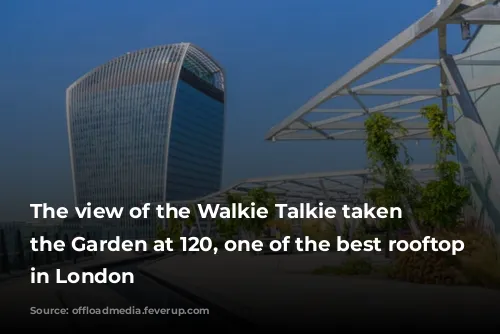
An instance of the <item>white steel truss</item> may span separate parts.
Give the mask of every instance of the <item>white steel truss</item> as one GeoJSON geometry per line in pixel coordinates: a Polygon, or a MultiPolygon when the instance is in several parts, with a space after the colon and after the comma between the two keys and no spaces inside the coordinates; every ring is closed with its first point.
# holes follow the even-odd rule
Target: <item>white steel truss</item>
{"type": "MultiPolygon", "coordinates": [[[[351,206],[364,202],[365,195],[371,189],[383,186],[383,179],[375,178],[368,169],[358,170],[340,171],[294,175],[247,179],[236,183],[217,192],[198,199],[168,202],[171,205],[177,207],[186,206],[191,207],[198,204],[218,204],[222,206],[227,206],[227,198],[229,194],[236,194],[245,199],[250,190],[260,188],[274,194],[278,204],[286,204],[290,207],[296,207],[302,203],[309,203],[316,206],[321,202],[326,206],[339,207],[343,205],[351,206]]],[[[423,185],[437,178],[434,165],[410,165],[414,180],[423,185]]],[[[203,235],[210,235],[212,229],[208,219],[202,222],[196,209],[194,209],[195,221],[199,232],[203,235]]],[[[338,220],[333,222],[326,220],[334,225],[338,232],[343,230],[338,220]]],[[[166,204],[164,203],[152,203],[153,206],[166,204]]],[[[355,226],[351,224],[351,230],[355,226]]]]}
{"type": "MultiPolygon", "coordinates": [[[[239,194],[245,197],[251,189],[262,188],[269,192],[275,194],[277,203],[281,203],[293,206],[302,203],[313,203],[322,202],[326,205],[336,206],[345,204],[350,205],[362,202],[366,192],[375,187],[381,187],[383,180],[375,179],[369,169],[355,170],[314,173],[247,179],[236,183],[220,191],[201,198],[191,200],[170,202],[171,205],[182,206],[196,204],[227,204],[227,194],[239,194]]],[[[410,168],[416,181],[423,184],[437,178],[433,165],[412,165],[410,168]]],[[[163,203],[153,203],[157,205],[163,203]]]]}
{"type": "MultiPolygon", "coordinates": [[[[486,25],[500,23],[500,8],[496,1],[476,0],[442,0],[434,9],[380,48],[338,80],[325,89],[269,131],[265,139],[274,140],[365,140],[364,121],[369,113],[380,112],[396,115],[404,113],[406,117],[397,117],[397,122],[403,123],[408,130],[407,134],[399,139],[430,139],[427,127],[427,122],[423,120],[419,109],[416,105],[438,100],[444,110],[448,111],[449,97],[467,94],[465,90],[474,91],[500,84],[500,77],[484,77],[467,82],[464,86],[451,85],[461,73],[450,74],[444,60],[459,65],[500,66],[500,60],[471,60],[470,57],[485,53],[500,48],[500,43],[477,51],[466,52],[453,56],[448,55],[447,44],[447,25],[452,24],[461,24],[463,37],[468,38],[469,24],[486,25]],[[438,31],[438,59],[400,59],[394,57],[420,39],[434,31],[438,31]],[[379,86],[426,71],[435,69],[440,71],[437,82],[427,89],[396,89],[378,88],[379,86]],[[416,67],[363,84],[355,84],[378,66],[389,64],[396,65],[415,65],[416,67]],[[341,96],[351,96],[359,107],[359,109],[328,108],[323,105],[341,96]],[[364,100],[364,96],[400,96],[399,100],[368,107],[364,100]]],[[[462,110],[469,105],[459,98],[458,103],[462,110]]],[[[470,111],[477,116],[477,110],[470,111]]],[[[479,126],[483,127],[479,119],[479,126]]]]}

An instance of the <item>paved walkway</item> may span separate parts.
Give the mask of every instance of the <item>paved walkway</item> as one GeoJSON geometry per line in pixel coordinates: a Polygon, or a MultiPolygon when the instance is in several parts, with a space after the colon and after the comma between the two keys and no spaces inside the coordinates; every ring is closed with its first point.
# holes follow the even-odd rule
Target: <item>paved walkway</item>
{"type": "Polygon", "coordinates": [[[475,315],[483,316],[487,313],[495,312],[500,315],[500,292],[472,287],[449,287],[413,284],[379,279],[367,279],[330,276],[317,276],[303,273],[324,265],[330,265],[341,262],[345,255],[333,253],[321,253],[296,255],[252,256],[246,253],[221,253],[217,256],[202,253],[194,255],[183,256],[179,255],[151,264],[143,266],[141,270],[160,279],[182,291],[195,295],[255,323],[265,325],[271,322],[282,321],[293,329],[298,326],[327,321],[338,323],[344,321],[351,323],[354,318],[380,314],[407,317],[414,328],[415,317],[431,316],[446,320],[449,315],[458,321],[471,321],[475,315]]]}

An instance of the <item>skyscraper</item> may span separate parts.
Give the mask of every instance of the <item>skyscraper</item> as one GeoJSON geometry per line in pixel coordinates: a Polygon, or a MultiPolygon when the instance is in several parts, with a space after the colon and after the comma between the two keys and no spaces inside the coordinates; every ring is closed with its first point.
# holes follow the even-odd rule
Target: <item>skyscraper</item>
{"type": "Polygon", "coordinates": [[[68,88],[66,93],[67,119],[74,190],[75,205],[82,206],[89,202],[93,205],[131,207],[143,202],[155,202],[196,198],[220,189],[222,171],[225,107],[224,73],[219,64],[204,51],[189,42],[150,48],[125,54],[94,69],[79,79],[68,88]]]}

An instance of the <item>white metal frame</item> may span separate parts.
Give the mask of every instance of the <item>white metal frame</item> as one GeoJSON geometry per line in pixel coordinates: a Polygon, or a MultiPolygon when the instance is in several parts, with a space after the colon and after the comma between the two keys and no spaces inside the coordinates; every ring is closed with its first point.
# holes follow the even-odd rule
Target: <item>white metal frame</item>
{"type": "MultiPolygon", "coordinates": [[[[355,170],[314,173],[247,179],[236,183],[217,192],[201,198],[191,200],[170,202],[171,205],[180,206],[186,206],[195,204],[227,204],[226,198],[228,194],[240,194],[244,196],[252,189],[263,188],[276,195],[277,203],[285,203],[292,206],[302,203],[316,204],[319,200],[326,205],[352,205],[363,201],[363,197],[366,191],[375,187],[379,187],[382,181],[374,178],[368,169],[361,170],[355,170]]],[[[411,165],[411,169],[416,180],[423,184],[436,178],[433,165],[411,165]]],[[[153,203],[158,205],[163,203],[153,203]]]]}
{"type": "MultiPolygon", "coordinates": [[[[500,84],[500,77],[481,78],[467,83],[466,87],[449,86],[450,75],[443,63],[444,59],[453,60],[458,65],[474,65],[493,66],[500,65],[500,61],[491,61],[469,60],[470,57],[500,48],[500,44],[492,45],[482,50],[463,53],[449,58],[447,47],[447,33],[446,29],[448,24],[473,24],[484,25],[500,23],[500,8],[497,2],[482,0],[442,0],[434,9],[380,48],[338,80],[325,89],[269,131],[265,138],[270,140],[362,140],[366,138],[363,121],[353,121],[374,112],[392,113],[405,113],[409,116],[396,120],[403,123],[408,130],[408,134],[403,139],[430,139],[426,123],[422,118],[419,108],[409,109],[404,107],[439,99],[443,110],[448,110],[448,97],[466,94],[463,90],[473,91],[500,84]],[[431,89],[377,89],[376,86],[432,69],[440,69],[440,79],[431,89]],[[437,31],[439,38],[438,49],[439,59],[399,59],[393,57],[433,31],[437,31]],[[417,67],[407,70],[360,85],[354,85],[357,81],[377,67],[386,64],[395,64],[418,65],[417,67]],[[329,109],[321,108],[325,103],[337,97],[350,95],[360,107],[359,109],[329,109]],[[402,96],[406,97],[390,103],[369,107],[362,100],[363,95],[390,96],[402,96]],[[308,120],[308,116],[313,113],[317,116],[336,114],[335,116],[316,121],[308,120]]],[[[465,107],[458,98],[460,108],[465,107]]]]}
{"type": "MultiPolygon", "coordinates": [[[[271,193],[275,194],[277,203],[286,204],[290,207],[297,206],[302,203],[309,203],[316,206],[320,201],[325,205],[336,207],[347,205],[351,206],[363,202],[366,192],[383,184],[383,180],[374,177],[368,169],[356,170],[316,173],[247,179],[236,183],[217,192],[198,199],[170,202],[174,207],[186,206],[191,207],[198,204],[219,204],[226,207],[228,194],[238,194],[245,197],[251,189],[262,188],[271,193]]],[[[434,165],[411,165],[411,169],[415,180],[421,184],[425,184],[430,181],[436,179],[434,165]]],[[[211,224],[206,225],[206,230],[202,229],[200,219],[197,210],[194,210],[196,224],[201,235],[210,235],[211,224]]],[[[325,220],[334,225],[338,232],[343,230],[339,220],[325,220]]],[[[165,203],[153,203],[153,205],[162,205],[165,203]]],[[[353,230],[355,224],[350,227],[353,230]]]]}

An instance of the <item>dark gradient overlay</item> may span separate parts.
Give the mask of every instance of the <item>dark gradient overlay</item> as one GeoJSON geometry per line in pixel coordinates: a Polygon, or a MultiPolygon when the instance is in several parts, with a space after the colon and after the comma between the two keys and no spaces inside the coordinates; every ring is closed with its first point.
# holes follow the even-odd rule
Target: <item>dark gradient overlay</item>
{"type": "MultiPolygon", "coordinates": [[[[24,248],[15,248],[9,267],[11,274],[4,273],[0,282],[1,325],[4,330],[23,329],[62,331],[69,333],[82,333],[89,329],[130,330],[157,329],[167,331],[175,329],[186,331],[212,331],[236,333],[276,330],[297,331],[318,330],[329,331],[342,330],[409,331],[478,329],[497,324],[500,312],[500,293],[482,287],[418,284],[393,280],[380,276],[318,275],[309,270],[285,271],[262,270],[260,268],[313,261],[319,255],[324,256],[323,266],[340,257],[355,256],[333,252],[323,253],[300,253],[294,252],[253,256],[249,254],[236,254],[226,260],[224,255],[214,257],[211,253],[183,254],[150,254],[148,260],[124,261],[105,267],[112,272],[134,272],[135,284],[30,284],[28,269],[31,263],[40,263],[38,270],[45,268],[59,268],[67,272],[73,263],[83,261],[86,254],[50,254],[26,255],[26,263],[20,264],[19,250],[24,248]],[[127,308],[136,310],[168,308],[173,309],[209,309],[210,315],[101,315],[73,314],[73,309],[83,308],[127,308]],[[184,261],[191,261],[188,266],[180,266],[171,272],[190,270],[190,266],[200,266],[190,279],[199,286],[194,291],[165,279],[139,271],[145,263],[161,263],[165,266],[177,266],[184,261]],[[32,308],[61,308],[69,310],[67,315],[31,315],[32,308]],[[216,289],[214,301],[195,292],[205,288],[216,289]],[[261,301],[262,308],[246,305],[249,299],[261,301]],[[222,278],[219,284],[213,284],[213,270],[222,278]],[[245,270],[247,260],[253,268],[245,270]],[[233,256],[242,256],[241,261],[235,260],[233,256]],[[223,294],[225,298],[218,298],[216,294],[223,294]],[[246,270],[250,273],[235,275],[246,270]],[[20,277],[12,277],[13,272],[20,277]]],[[[10,244],[16,244],[16,234],[3,232],[3,238],[10,244]]],[[[80,224],[82,231],[77,233],[84,236],[87,222],[75,222],[69,219],[63,225],[80,224]]],[[[86,271],[98,271],[101,267],[93,267],[90,259],[86,271]]],[[[46,269],[54,277],[53,269],[46,269]]]]}
{"type": "MultiPolygon", "coordinates": [[[[216,330],[220,332],[237,333],[263,331],[270,327],[274,330],[282,329],[287,331],[300,330],[381,330],[388,331],[399,330],[422,331],[436,329],[445,330],[476,329],[498,324],[499,300],[482,300],[482,307],[478,307],[477,298],[481,298],[481,293],[461,299],[459,303],[451,304],[440,297],[421,299],[412,292],[412,286],[402,290],[390,284],[386,284],[384,288],[364,294],[355,291],[348,285],[363,286],[357,279],[345,278],[345,286],[338,285],[338,292],[334,295],[326,294],[320,299],[304,299],[298,304],[296,298],[296,290],[307,290],[310,286],[306,284],[290,288],[289,298],[282,300],[281,306],[268,314],[262,314],[258,324],[252,323],[231,314],[231,309],[224,310],[187,295],[182,295],[172,288],[145,277],[138,275],[136,283],[130,286],[84,286],[58,287],[30,284],[21,278],[11,282],[3,282],[2,285],[12,284],[13,288],[6,291],[2,286],[1,306],[3,330],[23,329],[63,331],[70,333],[80,333],[86,330],[101,327],[120,330],[132,329],[137,330],[155,328],[164,330],[179,329],[188,331],[195,330],[216,330]],[[182,316],[168,315],[30,315],[30,308],[66,308],[70,310],[82,306],[101,308],[116,307],[151,308],[184,308],[205,307],[210,309],[210,315],[186,315],[182,316]],[[108,288],[126,300],[119,303],[110,297],[106,297],[108,288]],[[332,302],[325,302],[334,298],[338,306],[331,308],[332,302]],[[300,309],[301,317],[296,316],[300,309]]],[[[269,292],[265,286],[252,286],[252,278],[238,282],[239,287],[230,289],[246,289],[265,301],[269,292]]],[[[121,267],[116,270],[130,270],[130,267],[121,267]]],[[[460,294],[460,290],[452,293],[460,294]]]]}

